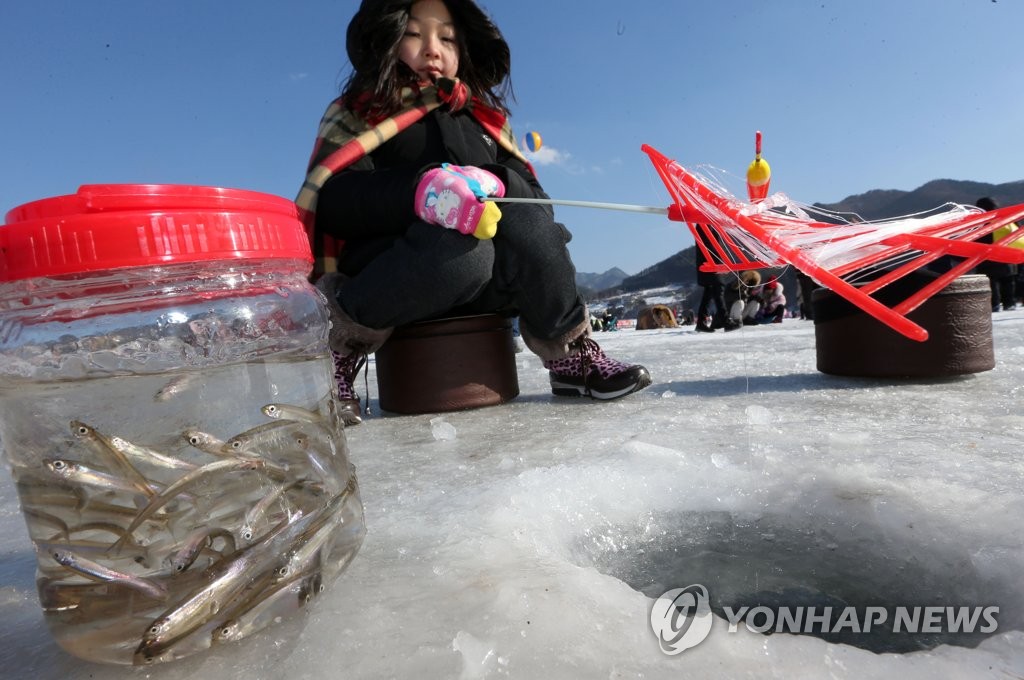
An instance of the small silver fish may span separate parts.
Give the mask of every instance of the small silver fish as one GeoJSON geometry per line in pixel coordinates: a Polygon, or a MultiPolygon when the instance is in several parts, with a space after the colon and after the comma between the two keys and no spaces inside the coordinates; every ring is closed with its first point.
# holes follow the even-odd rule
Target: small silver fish
{"type": "Polygon", "coordinates": [[[204,585],[157,617],[146,630],[133,656],[133,662],[137,665],[148,665],[172,652],[175,644],[212,620],[226,604],[241,594],[252,585],[253,574],[265,573],[270,565],[280,559],[278,546],[274,539],[282,535],[289,536],[292,525],[302,526],[301,514],[281,523],[253,545],[229,555],[210,568],[204,577],[204,585]]]}
{"type": "Polygon", "coordinates": [[[228,614],[225,621],[213,629],[211,641],[215,644],[237,641],[251,633],[264,627],[279,617],[295,612],[310,600],[304,595],[312,589],[307,583],[315,579],[319,580],[319,573],[310,575],[300,574],[265,589],[253,597],[248,598],[228,614]]]}
{"type": "MultiPolygon", "coordinates": [[[[208,433],[193,429],[184,431],[183,435],[187,442],[192,446],[217,457],[222,458],[228,457],[246,459],[253,459],[258,457],[254,454],[243,450],[239,447],[230,446],[222,440],[208,433]]],[[[267,461],[264,465],[263,471],[273,479],[280,481],[287,478],[287,468],[267,461]]]]}
{"type": "Polygon", "coordinates": [[[196,469],[196,465],[187,461],[160,453],[152,449],[135,444],[119,436],[111,436],[108,441],[112,447],[124,454],[138,461],[168,469],[181,470],[189,470],[196,469]]]}
{"type": "Polygon", "coordinates": [[[201,377],[202,373],[197,371],[191,373],[183,374],[175,377],[170,380],[160,389],[154,395],[154,401],[160,402],[169,400],[177,396],[186,390],[201,377]]]}
{"type": "Polygon", "coordinates": [[[183,432],[182,436],[189,445],[204,452],[215,456],[222,457],[226,455],[223,450],[225,442],[213,435],[196,429],[188,429],[183,432]]]}
{"type": "MultiPolygon", "coordinates": [[[[181,494],[189,486],[212,475],[227,472],[256,470],[261,468],[263,461],[256,459],[231,458],[215,461],[195,469],[187,473],[166,488],[160,493],[152,497],[148,503],[139,513],[126,530],[127,536],[131,536],[137,527],[144,521],[177,496],[181,494]]],[[[112,550],[119,550],[126,540],[120,539],[112,546],[112,550]]]]}
{"type": "Polygon", "coordinates": [[[307,569],[333,537],[335,529],[344,522],[344,516],[341,510],[344,503],[350,496],[355,485],[350,481],[349,487],[328,501],[326,505],[315,514],[313,520],[305,530],[293,540],[284,553],[282,561],[277,570],[275,581],[279,582],[307,569]]]}
{"type": "Polygon", "coordinates": [[[220,538],[224,540],[224,548],[218,552],[222,554],[234,553],[236,545],[234,538],[230,532],[224,529],[215,527],[198,527],[186,537],[177,551],[168,557],[168,562],[175,573],[180,573],[188,569],[195,561],[203,550],[211,547],[216,539],[220,538]]]}
{"type": "Polygon", "coordinates": [[[97,456],[109,463],[111,468],[117,470],[124,475],[126,479],[140,491],[148,496],[153,496],[155,493],[150,486],[148,480],[134,467],[123,453],[112,446],[108,438],[101,434],[94,428],[80,421],[72,420],[70,426],[72,434],[78,439],[86,442],[97,456]]]}
{"type": "Polygon", "coordinates": [[[161,585],[149,579],[119,572],[66,550],[55,550],[51,555],[57,563],[71,571],[96,581],[117,583],[135,589],[153,599],[164,601],[167,597],[167,590],[161,585]]]}
{"type": "Polygon", "coordinates": [[[286,492],[295,487],[301,485],[301,481],[290,484],[278,484],[272,491],[261,498],[246,514],[239,532],[240,538],[247,543],[253,541],[255,537],[256,525],[263,517],[266,513],[271,505],[279,500],[286,492]]]}
{"type": "Polygon", "coordinates": [[[273,403],[265,405],[261,409],[262,412],[269,417],[281,420],[289,420],[300,421],[319,425],[324,423],[325,419],[320,413],[301,407],[293,405],[277,403],[273,403]]]}
{"type": "MultiPolygon", "coordinates": [[[[112,491],[134,495],[139,492],[138,487],[126,479],[93,469],[80,462],[61,459],[44,459],[44,467],[55,475],[74,484],[98,488],[107,491],[112,491]]],[[[157,491],[147,485],[147,498],[155,495],[157,491]]]]}
{"type": "Polygon", "coordinates": [[[301,446],[309,439],[304,430],[306,424],[298,421],[290,420],[278,420],[256,426],[227,440],[222,449],[224,453],[233,454],[243,453],[254,454],[264,454],[269,450],[278,450],[283,449],[288,451],[301,446]]]}

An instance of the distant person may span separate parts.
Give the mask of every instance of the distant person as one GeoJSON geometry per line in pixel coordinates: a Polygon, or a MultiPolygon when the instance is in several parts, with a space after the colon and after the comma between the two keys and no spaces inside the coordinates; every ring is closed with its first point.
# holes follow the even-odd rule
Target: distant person
{"type": "Polygon", "coordinates": [[[761,295],[761,302],[760,319],[762,323],[782,323],[786,309],[786,298],[784,294],[783,284],[779,281],[777,277],[772,277],[763,287],[761,295]]]}
{"type": "Polygon", "coordinates": [[[811,277],[802,272],[798,271],[796,275],[798,287],[797,293],[799,313],[802,320],[813,320],[813,303],[812,305],[813,292],[820,287],[815,283],[811,277]]]}
{"type": "Polygon", "coordinates": [[[612,312],[610,308],[606,308],[601,318],[603,331],[613,331],[617,330],[617,318],[612,312]]]}
{"type": "Polygon", "coordinates": [[[762,286],[755,291],[744,310],[743,323],[747,325],[755,325],[769,323],[782,323],[786,309],[786,298],[783,291],[783,286],[777,277],[772,277],[762,286]]]}
{"type": "MultiPolygon", "coordinates": [[[[718,274],[714,272],[703,271],[701,267],[708,261],[699,242],[695,248],[695,261],[697,282],[703,289],[696,316],[696,323],[695,330],[702,332],[713,332],[717,328],[722,328],[726,331],[735,330],[740,325],[729,318],[724,296],[724,285],[718,274]],[[712,304],[715,308],[714,316],[708,315],[712,304]]],[[[697,233],[703,241],[704,237],[698,227],[697,233]]]]}
{"type": "MultiPolygon", "coordinates": [[[[1016,296],[1015,292],[1017,273],[1017,265],[990,261],[985,261],[975,269],[989,278],[992,294],[992,312],[998,312],[1001,304],[1003,310],[1011,310],[1016,308],[1016,296]]],[[[988,196],[978,199],[975,205],[985,211],[996,210],[998,206],[995,200],[988,196]]],[[[979,239],[979,242],[994,243],[994,235],[991,233],[979,239]]]]}
{"type": "MultiPolygon", "coordinates": [[[[724,295],[729,317],[732,321],[738,325],[742,324],[745,312],[753,294],[761,282],[760,273],[754,270],[749,270],[741,273],[737,276],[733,275],[726,286],[724,295]]],[[[754,307],[750,311],[750,315],[756,315],[759,308],[759,302],[753,302],[754,307]]]]}
{"type": "Polygon", "coordinates": [[[367,355],[379,348],[396,326],[455,313],[518,313],[523,342],[543,360],[554,394],[614,400],[651,384],[648,369],[608,357],[591,337],[590,316],[575,283],[575,270],[566,246],[571,236],[547,205],[482,203],[484,197],[547,198],[533,170],[521,153],[506,119],[510,50],[499,29],[473,0],[363,0],[347,28],[347,53],[352,69],[340,97],[332,102],[323,117],[305,182],[296,202],[311,234],[319,272],[328,271],[336,255],[337,274],[325,274],[317,283],[330,302],[338,395],[358,423],[359,403],[352,384],[367,355]],[[334,240],[345,241],[340,254],[334,240]],[[486,227],[496,224],[496,235],[486,227]]]}

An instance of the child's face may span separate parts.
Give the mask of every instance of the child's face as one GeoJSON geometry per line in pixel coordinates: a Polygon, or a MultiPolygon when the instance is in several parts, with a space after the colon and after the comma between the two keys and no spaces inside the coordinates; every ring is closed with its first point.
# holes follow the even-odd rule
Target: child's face
{"type": "Polygon", "coordinates": [[[441,77],[453,78],[457,75],[459,63],[459,54],[455,27],[451,14],[442,0],[418,0],[412,5],[406,31],[399,44],[399,59],[417,73],[421,81],[429,81],[441,77]]]}

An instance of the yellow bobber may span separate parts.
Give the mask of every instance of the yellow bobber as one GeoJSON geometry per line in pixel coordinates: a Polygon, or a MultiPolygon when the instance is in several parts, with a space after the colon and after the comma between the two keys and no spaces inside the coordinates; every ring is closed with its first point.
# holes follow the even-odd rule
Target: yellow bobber
{"type": "Polygon", "coordinates": [[[771,171],[768,162],[761,157],[762,133],[757,130],[755,138],[755,158],[748,167],[746,176],[748,193],[751,202],[757,202],[764,199],[767,195],[769,190],[771,171]]]}

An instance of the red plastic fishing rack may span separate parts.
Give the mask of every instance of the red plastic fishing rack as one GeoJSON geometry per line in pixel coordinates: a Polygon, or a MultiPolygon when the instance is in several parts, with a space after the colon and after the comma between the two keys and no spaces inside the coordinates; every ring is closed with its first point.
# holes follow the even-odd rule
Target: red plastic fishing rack
{"type": "Polygon", "coordinates": [[[975,241],[1005,225],[1024,218],[1024,204],[983,212],[955,213],[938,223],[921,220],[920,227],[894,234],[881,233],[885,222],[830,224],[769,211],[745,215],[750,204],[714,192],[677,163],[646,144],[640,147],[649,157],[675,203],[669,210],[669,218],[687,223],[707,261],[704,270],[722,272],[791,265],[904,336],[919,341],[927,340],[928,332],[905,316],[983,260],[1008,263],[1024,263],[1024,249],[1007,247],[1024,236],[1024,228],[1010,233],[990,245],[975,241]],[[966,258],[891,308],[871,296],[880,289],[946,254],[966,258]],[[824,243],[834,244],[853,237],[868,234],[875,229],[878,238],[852,248],[853,259],[827,269],[814,256],[824,243]],[[860,286],[850,283],[866,270],[901,255],[906,261],[860,286]],[[825,237],[808,240],[809,234],[825,237]],[[762,247],[751,247],[752,240],[762,247]]]}

